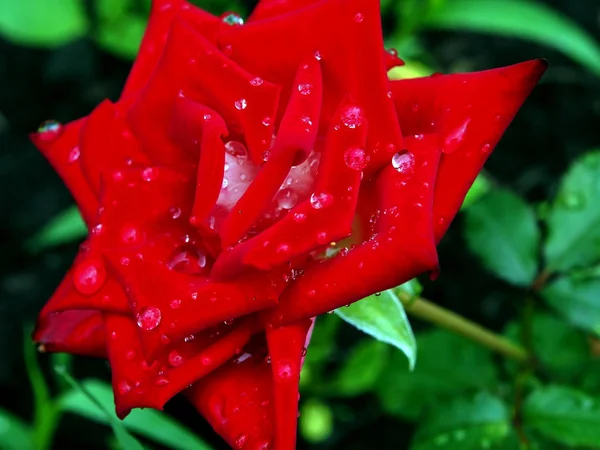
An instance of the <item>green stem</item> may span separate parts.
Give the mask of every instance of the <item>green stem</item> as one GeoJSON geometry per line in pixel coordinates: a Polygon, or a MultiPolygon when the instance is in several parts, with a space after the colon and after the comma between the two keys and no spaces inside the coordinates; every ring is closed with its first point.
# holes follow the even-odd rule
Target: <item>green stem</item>
{"type": "Polygon", "coordinates": [[[419,297],[415,297],[405,293],[397,292],[399,298],[403,304],[407,313],[426,321],[453,332],[480,344],[485,347],[512,359],[522,362],[528,361],[530,357],[529,353],[521,346],[451,311],[437,305],[425,299],[419,297]]]}

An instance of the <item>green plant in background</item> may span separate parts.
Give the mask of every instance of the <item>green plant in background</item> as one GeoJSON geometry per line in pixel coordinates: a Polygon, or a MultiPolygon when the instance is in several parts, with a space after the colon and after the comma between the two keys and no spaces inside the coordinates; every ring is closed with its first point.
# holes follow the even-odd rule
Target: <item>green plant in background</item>
{"type": "MultiPolygon", "coordinates": [[[[480,176],[463,204],[463,235],[470,250],[492,275],[514,287],[514,302],[522,317],[509,323],[500,336],[422,298],[422,289],[417,280],[337,311],[318,321],[302,374],[303,399],[299,431],[308,442],[335,445],[339,430],[356,418],[339,400],[362,396],[372,399],[366,413],[372,421],[383,415],[414,424],[416,428],[410,450],[600,448],[600,271],[600,151],[591,151],[568,169],[554,198],[538,209],[485,175],[480,176]],[[338,345],[344,320],[374,338],[362,337],[350,347],[338,345]],[[413,331],[406,314],[440,327],[413,331]]],[[[538,0],[383,0],[384,15],[396,24],[386,41],[411,63],[392,72],[394,78],[431,75],[436,64],[418,38],[429,30],[469,31],[525,39],[560,51],[595,75],[600,75],[600,46],[581,27],[538,0]]],[[[18,450],[51,448],[54,431],[64,414],[76,414],[111,427],[116,440],[110,445],[127,450],[144,448],[134,436],[178,450],[211,448],[189,430],[157,411],[135,411],[121,423],[113,413],[111,387],[99,379],[76,382],[69,374],[70,359],[52,359],[57,376],[50,390],[31,346],[26,345],[25,357],[34,395],[35,413],[30,425],[8,411],[0,411],[0,449],[18,450]]],[[[132,59],[137,52],[150,5],[150,0],[96,0],[87,2],[88,10],[81,0],[24,0],[0,2],[0,34],[20,45],[53,48],[84,37],[91,38],[99,47],[120,58],[132,59]]],[[[77,211],[70,207],[27,242],[26,251],[35,252],[82,239],[87,231],[77,211]]],[[[195,2],[216,13],[226,10],[248,11],[245,1],[209,0],[195,2]]]]}

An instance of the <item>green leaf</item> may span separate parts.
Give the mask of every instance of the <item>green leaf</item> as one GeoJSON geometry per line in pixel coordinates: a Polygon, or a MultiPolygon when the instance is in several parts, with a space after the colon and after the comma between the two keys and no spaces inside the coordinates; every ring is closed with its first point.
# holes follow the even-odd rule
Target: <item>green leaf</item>
{"type": "Polygon", "coordinates": [[[120,57],[126,59],[134,59],[137,55],[146,26],[147,20],[143,17],[132,14],[126,14],[110,22],[102,22],[95,37],[98,45],[107,51],[120,57]]]}
{"type": "Polygon", "coordinates": [[[408,359],[410,369],[414,368],[416,357],[416,343],[412,330],[401,301],[393,290],[388,290],[379,294],[373,295],[354,303],[349,306],[337,309],[335,313],[351,325],[381,341],[394,346],[403,352],[408,359]]]}
{"type": "Polygon", "coordinates": [[[119,421],[113,413],[106,413],[114,409],[113,395],[112,388],[106,383],[96,380],[89,379],[81,382],[82,390],[78,389],[71,390],[60,397],[59,404],[63,410],[82,416],[97,422],[113,426],[116,421],[123,428],[175,450],[211,450],[210,446],[189,430],[163,413],[154,410],[142,409],[134,409],[123,421],[119,421]]]}
{"type": "Polygon", "coordinates": [[[387,367],[377,384],[377,393],[384,410],[391,414],[414,420],[423,416],[423,413],[440,402],[454,397],[459,394],[487,388],[494,388],[497,383],[497,374],[490,352],[466,339],[443,330],[435,330],[417,334],[417,342],[419,350],[419,358],[413,373],[407,370],[403,360],[397,352],[392,353],[387,367]]]}
{"type": "Polygon", "coordinates": [[[461,210],[467,209],[481,198],[490,191],[492,187],[492,182],[487,178],[488,177],[481,172],[476,178],[473,184],[469,190],[461,206],[461,210]]]}
{"type": "Polygon", "coordinates": [[[547,438],[566,445],[587,447],[596,449],[600,448],[600,403],[595,399],[577,390],[567,387],[554,385],[539,388],[527,397],[523,406],[523,421],[525,426],[538,432],[547,438]]]}
{"type": "Polygon", "coordinates": [[[32,253],[36,253],[45,249],[83,239],[87,234],[87,228],[78,209],[74,205],[57,215],[38,232],[25,243],[26,249],[32,253]]]}
{"type": "Polygon", "coordinates": [[[68,406],[69,402],[64,400],[74,396],[78,399],[70,404],[85,405],[83,409],[77,412],[82,416],[92,418],[93,415],[97,416],[99,421],[110,425],[116,438],[123,450],[142,450],[145,448],[134,437],[129,434],[125,428],[124,423],[117,418],[112,410],[112,400],[109,407],[106,403],[106,396],[102,402],[88,389],[89,385],[83,383],[79,384],[76,380],[71,377],[64,367],[58,366],[55,369],[56,373],[64,378],[71,386],[73,390],[66,393],[59,400],[59,406],[62,411],[71,411],[68,406]]]}
{"type": "Polygon", "coordinates": [[[519,197],[509,191],[501,189],[495,189],[465,211],[466,223],[466,238],[469,249],[478,256],[486,267],[499,277],[517,286],[529,286],[535,278],[538,266],[537,258],[540,239],[540,234],[533,209],[519,197]]]}
{"type": "Polygon", "coordinates": [[[333,430],[333,414],[330,407],[326,404],[317,399],[309,399],[301,405],[301,413],[299,421],[299,429],[301,434],[307,441],[315,443],[324,441],[330,436],[333,430]]]}
{"type": "Polygon", "coordinates": [[[31,437],[31,431],[26,423],[6,410],[0,409],[0,450],[34,450],[33,443],[31,437]]]}
{"type": "Polygon", "coordinates": [[[57,47],[87,35],[89,24],[85,11],[84,1],[79,0],[5,0],[0,2],[0,33],[15,43],[26,45],[44,47],[57,47]]]}
{"type": "Polygon", "coordinates": [[[416,432],[410,447],[411,450],[437,450],[441,448],[449,450],[473,450],[505,448],[512,437],[509,408],[497,397],[484,393],[480,393],[473,398],[464,398],[458,399],[448,404],[441,404],[430,414],[426,418],[416,432]]]}
{"type": "MultiPolygon", "coordinates": [[[[554,380],[561,382],[571,382],[584,373],[590,364],[589,347],[586,337],[580,332],[552,315],[540,313],[533,317],[531,325],[531,340],[534,353],[538,359],[544,371],[550,374],[554,380]]],[[[521,324],[513,321],[506,329],[505,334],[512,340],[519,341],[521,333],[521,324]]],[[[514,374],[519,369],[516,363],[510,362],[514,374]]]]}
{"type": "Polygon", "coordinates": [[[600,336],[600,278],[580,278],[573,274],[563,276],[550,283],[542,290],[541,295],[548,304],[558,312],[569,320],[572,324],[594,333],[600,336]]]}
{"type": "Polygon", "coordinates": [[[344,365],[338,373],[334,385],[336,389],[336,394],[340,394],[352,396],[358,395],[368,391],[374,386],[386,365],[387,361],[389,346],[382,342],[370,339],[366,339],[361,341],[353,348],[344,365]]]}
{"type": "Polygon", "coordinates": [[[558,195],[553,204],[547,221],[548,231],[548,236],[545,248],[545,255],[548,271],[566,271],[575,267],[588,266],[596,261],[600,260],[600,209],[596,201],[600,196],[600,151],[595,151],[587,154],[574,163],[563,178],[558,195]]]}
{"type": "Polygon", "coordinates": [[[582,28],[576,23],[540,2],[529,0],[488,0],[484,1],[462,0],[447,1],[439,7],[432,10],[425,21],[425,25],[432,28],[479,32],[529,40],[555,49],[564,53],[596,74],[600,76],[600,48],[597,42],[582,28]]]}

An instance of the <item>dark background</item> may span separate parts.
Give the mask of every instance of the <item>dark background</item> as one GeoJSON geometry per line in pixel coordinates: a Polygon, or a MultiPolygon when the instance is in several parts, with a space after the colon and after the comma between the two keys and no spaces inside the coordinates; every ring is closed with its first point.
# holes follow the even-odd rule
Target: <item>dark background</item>
{"type": "MultiPolygon", "coordinates": [[[[0,405],[27,419],[32,415],[31,391],[22,359],[23,324],[31,323],[71,263],[77,250],[77,243],[57,247],[32,256],[23,250],[24,242],[54,216],[72,204],[71,196],[50,166],[28,140],[27,134],[48,118],[65,122],[84,115],[105,98],[117,99],[131,63],[104,52],[90,39],[83,39],[54,50],[43,50],[17,45],[0,37],[0,373],[0,405]]],[[[437,70],[450,71],[456,68],[475,70],[510,64],[531,58],[544,57],[550,61],[550,69],[517,117],[486,166],[493,178],[534,202],[544,201],[554,193],[560,176],[575,157],[600,145],[600,83],[597,77],[556,51],[518,39],[466,33],[423,31],[418,35],[437,70]]],[[[516,312],[512,289],[488,274],[465,248],[460,215],[440,246],[441,276],[434,283],[426,282],[425,295],[434,301],[498,331],[516,312]]],[[[310,448],[403,448],[410,437],[410,426],[381,415],[370,395],[338,401],[355,413],[351,422],[335,430],[335,438],[310,448]]],[[[61,422],[55,448],[104,448],[108,429],[74,416],[61,422]]],[[[546,0],[545,2],[573,20],[600,41],[598,0],[546,0]]],[[[176,399],[166,409],[220,448],[225,448],[190,407],[176,399]]],[[[104,362],[78,359],[75,365],[76,377],[91,375],[107,378],[110,372],[104,362]]],[[[338,336],[342,348],[357,335],[349,328],[338,336]]],[[[48,355],[40,355],[41,363],[48,369],[48,355]]],[[[386,21],[386,29],[396,26],[395,21],[386,21]]]]}

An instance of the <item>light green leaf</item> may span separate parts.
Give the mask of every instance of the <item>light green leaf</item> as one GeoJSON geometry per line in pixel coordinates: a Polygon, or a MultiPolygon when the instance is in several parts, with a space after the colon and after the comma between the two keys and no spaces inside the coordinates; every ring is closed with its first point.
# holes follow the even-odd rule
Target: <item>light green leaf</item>
{"type": "Polygon", "coordinates": [[[15,43],[26,45],[44,47],[57,47],[86,35],[89,28],[89,23],[86,15],[84,2],[80,0],[2,0],[0,4],[0,33],[15,43]]]}
{"type": "Polygon", "coordinates": [[[512,437],[509,408],[497,397],[484,393],[479,393],[473,398],[464,398],[458,399],[448,404],[441,404],[430,414],[426,418],[416,432],[410,447],[411,450],[438,450],[442,448],[449,450],[472,450],[505,448],[512,437]]]}
{"type": "Polygon", "coordinates": [[[523,421],[525,426],[538,432],[544,436],[557,442],[571,446],[587,447],[596,449],[600,448],[600,403],[595,399],[577,390],[567,387],[554,385],[539,388],[526,398],[523,407],[523,421]]]}
{"type": "Polygon", "coordinates": [[[110,425],[119,444],[123,450],[143,450],[144,448],[139,441],[129,434],[125,428],[123,422],[118,419],[112,410],[112,402],[108,406],[105,398],[103,402],[96,397],[94,392],[90,391],[88,384],[80,384],[74,379],[70,375],[62,365],[55,367],[56,373],[64,378],[67,383],[70,384],[73,390],[66,393],[59,399],[59,406],[62,411],[72,411],[68,405],[85,405],[78,412],[81,416],[92,418],[97,417],[99,421],[110,425]],[[64,399],[75,398],[77,400],[69,402],[64,399]]]}
{"type": "Polygon", "coordinates": [[[125,14],[110,22],[101,22],[96,38],[98,45],[107,51],[120,57],[126,59],[134,59],[137,55],[147,22],[145,18],[132,14],[125,14]]]}
{"type": "Polygon", "coordinates": [[[317,399],[309,399],[301,405],[301,413],[299,421],[299,429],[301,434],[307,441],[315,443],[324,441],[330,436],[333,430],[333,413],[328,405],[317,399]]]}
{"type": "Polygon", "coordinates": [[[585,155],[571,167],[563,178],[558,195],[553,204],[547,221],[548,231],[548,236],[545,248],[545,255],[548,271],[566,271],[572,268],[589,266],[600,259],[600,209],[597,202],[600,197],[600,151],[595,151],[585,155]]]}
{"type": "Polygon", "coordinates": [[[404,361],[397,352],[391,353],[388,365],[377,384],[377,393],[384,410],[391,414],[414,420],[423,417],[423,413],[440,402],[454,397],[460,394],[488,388],[494,388],[497,383],[496,369],[490,352],[466,339],[443,330],[434,330],[417,334],[417,343],[419,350],[419,358],[413,373],[406,369],[404,361]]]}
{"type": "Polygon", "coordinates": [[[470,31],[507,36],[511,38],[527,39],[560,51],[589,69],[595,74],[600,75],[600,46],[589,34],[576,23],[539,1],[529,0],[488,0],[484,1],[462,0],[454,0],[443,3],[440,7],[433,9],[425,21],[425,25],[431,28],[470,31]]]}
{"type": "Polygon", "coordinates": [[[140,409],[133,410],[122,422],[118,420],[113,412],[114,406],[112,388],[107,384],[97,380],[83,380],[80,385],[98,402],[96,403],[87,395],[83,391],[75,389],[64,394],[60,397],[59,404],[64,411],[80,415],[94,421],[112,426],[115,420],[123,427],[130,431],[175,450],[211,450],[210,446],[203,441],[191,431],[170,418],[165,414],[154,410],[140,409]]]}
{"type": "Polygon", "coordinates": [[[366,339],[359,342],[352,350],[338,374],[334,383],[336,394],[353,396],[361,394],[371,389],[377,381],[386,365],[390,347],[382,342],[371,339],[366,339]]]}
{"type": "Polygon", "coordinates": [[[486,267],[499,277],[517,286],[529,286],[533,281],[536,275],[538,266],[537,258],[540,239],[540,233],[533,209],[519,197],[507,190],[495,189],[465,211],[466,225],[466,239],[470,250],[478,256],[486,267]]]}
{"type": "MultiPolygon", "coordinates": [[[[586,337],[577,329],[549,314],[540,313],[534,316],[531,323],[531,338],[533,353],[537,357],[544,372],[550,374],[554,380],[562,382],[572,382],[585,372],[590,363],[589,346],[586,337]]],[[[505,333],[511,340],[519,341],[521,334],[521,324],[513,321],[506,329],[505,333]]],[[[518,370],[518,365],[513,362],[507,362],[515,374],[518,370]]]]}
{"type": "Polygon", "coordinates": [[[38,232],[26,242],[25,246],[29,252],[36,253],[45,249],[83,239],[87,234],[87,228],[77,208],[73,205],[56,216],[38,232]]]}
{"type": "Polygon", "coordinates": [[[473,184],[469,190],[461,206],[461,211],[471,206],[491,190],[492,186],[492,182],[488,179],[486,175],[481,172],[476,178],[473,184]]]}
{"type": "Polygon", "coordinates": [[[402,303],[392,289],[379,294],[373,295],[354,303],[349,306],[337,309],[335,313],[351,325],[381,341],[394,346],[403,352],[408,359],[410,369],[414,368],[416,357],[416,342],[402,303]]]}
{"type": "Polygon", "coordinates": [[[565,317],[573,324],[600,336],[600,278],[580,278],[573,274],[563,276],[552,282],[542,290],[541,295],[548,304],[565,317]]]}
{"type": "Polygon", "coordinates": [[[6,410],[0,409],[0,450],[34,450],[33,443],[31,437],[31,431],[26,423],[22,420],[6,410]]]}

